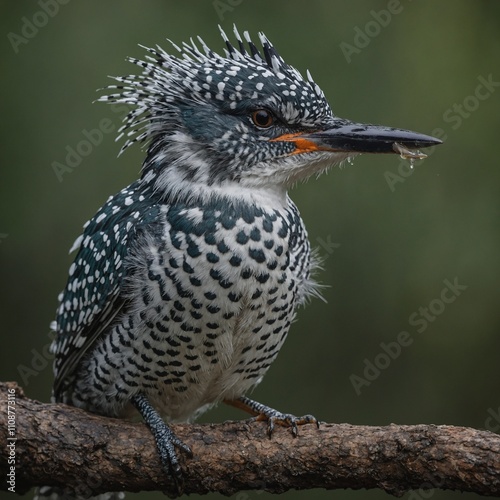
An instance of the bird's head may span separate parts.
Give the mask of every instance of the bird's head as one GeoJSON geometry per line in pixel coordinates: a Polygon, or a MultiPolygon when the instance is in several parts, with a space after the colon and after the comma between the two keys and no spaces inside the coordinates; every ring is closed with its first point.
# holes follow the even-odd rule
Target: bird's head
{"type": "Polygon", "coordinates": [[[285,62],[263,33],[259,35],[262,48],[258,49],[245,31],[243,41],[235,27],[237,48],[231,44],[225,33],[221,30],[226,47],[224,56],[215,53],[200,39],[174,47],[179,54],[172,55],[159,48],[146,48],[148,55],[142,60],[130,58],[131,62],[143,68],[141,74],[115,78],[119,84],[108,87],[113,93],[100,97],[100,101],[133,105],[119,132],[127,137],[122,151],[136,141],[149,144],[142,177],[153,179],[159,187],[172,186],[178,191],[196,186],[207,186],[214,190],[223,186],[251,188],[277,187],[285,190],[291,184],[315,173],[319,173],[349,157],[363,152],[382,153],[396,152],[398,148],[421,148],[440,143],[438,139],[404,130],[354,123],[334,116],[322,91],[307,71],[307,79],[285,62]]]}

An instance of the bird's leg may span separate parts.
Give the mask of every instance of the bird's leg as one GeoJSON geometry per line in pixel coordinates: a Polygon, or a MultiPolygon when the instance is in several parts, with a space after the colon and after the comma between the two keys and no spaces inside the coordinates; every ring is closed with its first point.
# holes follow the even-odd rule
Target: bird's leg
{"type": "Polygon", "coordinates": [[[268,422],[267,430],[269,437],[271,437],[276,424],[291,428],[292,434],[297,437],[298,431],[298,425],[313,423],[319,428],[319,422],[313,415],[306,415],[299,417],[287,413],[283,413],[246,397],[241,397],[234,400],[224,400],[225,403],[245,411],[255,416],[255,420],[260,421],[264,420],[268,422]]]}
{"type": "Polygon", "coordinates": [[[137,394],[130,400],[141,415],[154,436],[162,465],[169,475],[172,475],[179,494],[182,494],[183,484],[182,472],[175,449],[176,447],[180,449],[190,457],[194,456],[191,449],[176,436],[152,406],[143,394],[137,394]]]}

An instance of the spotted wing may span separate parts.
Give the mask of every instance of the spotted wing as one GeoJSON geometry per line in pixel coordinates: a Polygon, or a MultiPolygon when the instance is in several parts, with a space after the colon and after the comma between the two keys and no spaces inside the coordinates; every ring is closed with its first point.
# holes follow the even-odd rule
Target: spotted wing
{"type": "Polygon", "coordinates": [[[69,272],[69,277],[65,288],[59,298],[60,302],[56,319],[56,338],[51,349],[55,352],[54,370],[55,374],[54,393],[56,400],[60,400],[66,389],[71,385],[78,365],[85,354],[105,332],[126,304],[122,294],[126,268],[125,264],[129,248],[138,231],[158,218],[159,207],[148,199],[137,188],[139,183],[134,183],[110,199],[85,226],[84,232],[73,245],[79,250],[69,272]]]}

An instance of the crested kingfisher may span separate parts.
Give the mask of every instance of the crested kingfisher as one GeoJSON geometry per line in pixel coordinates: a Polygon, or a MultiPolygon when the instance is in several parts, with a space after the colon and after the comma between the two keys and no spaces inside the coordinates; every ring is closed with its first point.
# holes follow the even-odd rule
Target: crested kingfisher
{"type": "Polygon", "coordinates": [[[396,153],[419,157],[418,149],[440,144],[439,139],[406,130],[351,122],[334,115],[321,89],[308,72],[305,78],[284,60],[264,34],[259,34],[259,44],[255,44],[246,31],[241,37],[236,28],[234,45],[221,29],[225,52],[216,54],[201,39],[176,45],[168,52],[158,46],[146,49],[143,59],[128,59],[139,68],[137,74],[113,78],[117,82],[98,101],[131,106],[118,135],[124,138],[122,151],[137,141],[147,147],[140,178],[110,198],[85,225],[71,250],[76,252],[52,327],[56,334],[51,350],[55,354],[53,399],[106,416],[127,417],[140,414],[154,436],[162,464],[181,492],[182,476],[178,453],[192,454],[190,448],[173,434],[168,422],[190,421],[219,402],[232,404],[267,422],[269,436],[276,424],[288,426],[296,436],[298,424],[319,423],[312,415],[298,417],[275,410],[246,396],[261,381],[283,345],[298,308],[307,298],[318,294],[313,276],[316,263],[300,213],[287,192],[295,182],[320,174],[359,153],[396,153]]]}

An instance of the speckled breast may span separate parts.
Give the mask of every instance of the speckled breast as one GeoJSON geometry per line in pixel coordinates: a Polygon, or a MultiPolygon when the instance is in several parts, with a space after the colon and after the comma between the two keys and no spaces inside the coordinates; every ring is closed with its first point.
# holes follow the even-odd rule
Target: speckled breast
{"type": "Polygon", "coordinates": [[[135,341],[136,349],[147,351],[144,365],[151,367],[147,373],[139,374],[161,412],[172,418],[183,419],[201,407],[221,400],[238,397],[258,383],[276,356],[284,341],[302,293],[301,287],[309,271],[309,244],[298,212],[291,202],[287,210],[265,209],[242,203],[229,206],[216,202],[203,206],[183,205],[165,206],[162,210],[163,222],[144,236],[146,241],[137,246],[137,252],[131,259],[133,271],[129,286],[134,308],[139,320],[135,341]]]}

